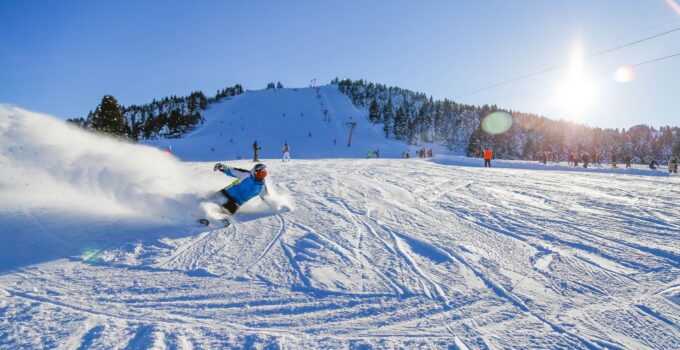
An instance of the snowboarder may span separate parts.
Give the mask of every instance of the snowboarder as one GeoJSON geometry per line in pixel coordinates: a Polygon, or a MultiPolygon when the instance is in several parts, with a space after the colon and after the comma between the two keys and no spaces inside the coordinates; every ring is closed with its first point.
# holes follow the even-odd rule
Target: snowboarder
{"type": "Polygon", "coordinates": [[[491,161],[493,154],[489,147],[487,147],[484,152],[484,160],[485,160],[484,164],[485,168],[487,167],[491,167],[491,161]]]}
{"type": "Polygon", "coordinates": [[[250,170],[230,167],[220,163],[215,163],[213,170],[222,172],[229,176],[238,178],[229,185],[218,192],[210,198],[222,202],[221,207],[233,215],[237,212],[240,207],[255,196],[260,196],[264,201],[268,192],[265,181],[265,177],[269,174],[264,164],[258,163],[250,170]]]}
{"type": "Polygon", "coordinates": [[[653,170],[658,169],[659,165],[656,158],[653,158],[651,162],[649,164],[649,168],[653,170]]]}
{"type": "Polygon", "coordinates": [[[253,148],[254,155],[253,160],[255,162],[259,162],[259,152],[261,148],[259,146],[257,141],[254,141],[253,148]]]}
{"type": "Polygon", "coordinates": [[[290,147],[287,141],[284,143],[283,150],[283,157],[282,161],[286,162],[285,161],[287,160],[290,161],[290,147]]]}
{"type": "Polygon", "coordinates": [[[675,157],[671,157],[668,164],[668,169],[669,173],[677,173],[678,165],[678,159],[675,157]]]}

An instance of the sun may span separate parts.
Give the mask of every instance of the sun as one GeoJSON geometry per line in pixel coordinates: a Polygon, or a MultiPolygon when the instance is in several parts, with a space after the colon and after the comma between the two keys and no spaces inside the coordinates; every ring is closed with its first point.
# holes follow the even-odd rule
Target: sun
{"type": "Polygon", "coordinates": [[[593,105],[596,101],[597,95],[597,86],[594,80],[588,77],[583,68],[583,57],[578,49],[575,48],[567,75],[557,86],[555,90],[554,102],[561,114],[568,119],[580,121],[583,121],[586,113],[593,105]]]}

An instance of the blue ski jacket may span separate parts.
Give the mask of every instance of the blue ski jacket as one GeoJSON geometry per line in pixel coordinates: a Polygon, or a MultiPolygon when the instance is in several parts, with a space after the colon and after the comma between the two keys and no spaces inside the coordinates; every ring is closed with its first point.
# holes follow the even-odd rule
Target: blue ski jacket
{"type": "Polygon", "coordinates": [[[224,172],[226,175],[238,178],[232,184],[225,188],[226,193],[237,202],[239,206],[256,196],[257,196],[267,192],[265,180],[259,182],[251,172],[246,170],[228,167],[225,167],[224,172]]]}

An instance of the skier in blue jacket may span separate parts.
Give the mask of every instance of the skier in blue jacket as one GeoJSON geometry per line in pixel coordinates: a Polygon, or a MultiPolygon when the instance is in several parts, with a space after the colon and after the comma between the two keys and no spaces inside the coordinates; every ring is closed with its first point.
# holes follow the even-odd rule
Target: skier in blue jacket
{"type": "Polygon", "coordinates": [[[264,196],[268,194],[265,179],[268,173],[265,165],[260,163],[256,164],[250,171],[243,169],[230,167],[217,162],[214,166],[214,171],[223,171],[226,175],[238,178],[228,186],[218,192],[215,196],[221,197],[221,200],[227,200],[221,206],[232,214],[233,214],[245,203],[254,197],[259,195],[264,200],[264,196]]]}

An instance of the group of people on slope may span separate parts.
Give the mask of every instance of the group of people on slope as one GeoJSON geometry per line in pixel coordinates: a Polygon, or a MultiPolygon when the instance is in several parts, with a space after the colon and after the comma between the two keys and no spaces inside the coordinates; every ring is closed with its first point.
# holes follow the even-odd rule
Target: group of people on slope
{"type": "MultiPolygon", "coordinates": [[[[678,165],[679,161],[678,157],[671,157],[669,161],[668,162],[668,169],[669,173],[677,173],[678,171],[678,165]]],[[[649,165],[650,170],[651,169],[657,169],[660,167],[658,162],[656,158],[653,158],[649,165]]]]}
{"type": "MultiPolygon", "coordinates": [[[[288,161],[290,161],[290,146],[286,140],[282,148],[283,154],[282,162],[288,161]]],[[[259,162],[259,152],[261,148],[258,144],[257,139],[253,144],[253,161],[255,162],[259,162]]]]}
{"type": "MultiPolygon", "coordinates": [[[[432,158],[433,156],[433,151],[431,147],[428,151],[424,147],[422,148],[415,151],[415,152],[419,158],[432,158]]],[[[408,159],[410,158],[410,150],[406,150],[401,152],[401,158],[408,159]]]]}
{"type": "Polygon", "coordinates": [[[367,154],[367,158],[380,158],[380,151],[377,149],[373,151],[369,151],[367,154]]]}
{"type": "MultiPolygon", "coordinates": [[[[596,155],[593,155],[594,159],[590,159],[591,155],[584,153],[579,157],[574,152],[570,152],[568,155],[569,164],[572,164],[577,167],[579,166],[579,161],[582,162],[584,168],[587,168],[589,164],[597,163],[600,164],[596,155]]],[[[668,163],[668,169],[669,173],[677,173],[680,160],[678,157],[671,157],[668,163]]],[[[483,152],[484,164],[485,167],[491,167],[491,160],[493,157],[493,153],[488,146],[483,152]]],[[[539,161],[544,164],[546,164],[551,152],[548,151],[544,152],[539,152],[539,161]]],[[[659,164],[656,157],[649,162],[649,168],[653,170],[659,169],[659,164]]],[[[611,163],[613,168],[617,168],[617,156],[614,152],[611,156],[611,163]]],[[[627,155],[624,159],[626,168],[631,168],[631,157],[627,155]]],[[[474,154],[479,157],[479,151],[474,154]]]]}

